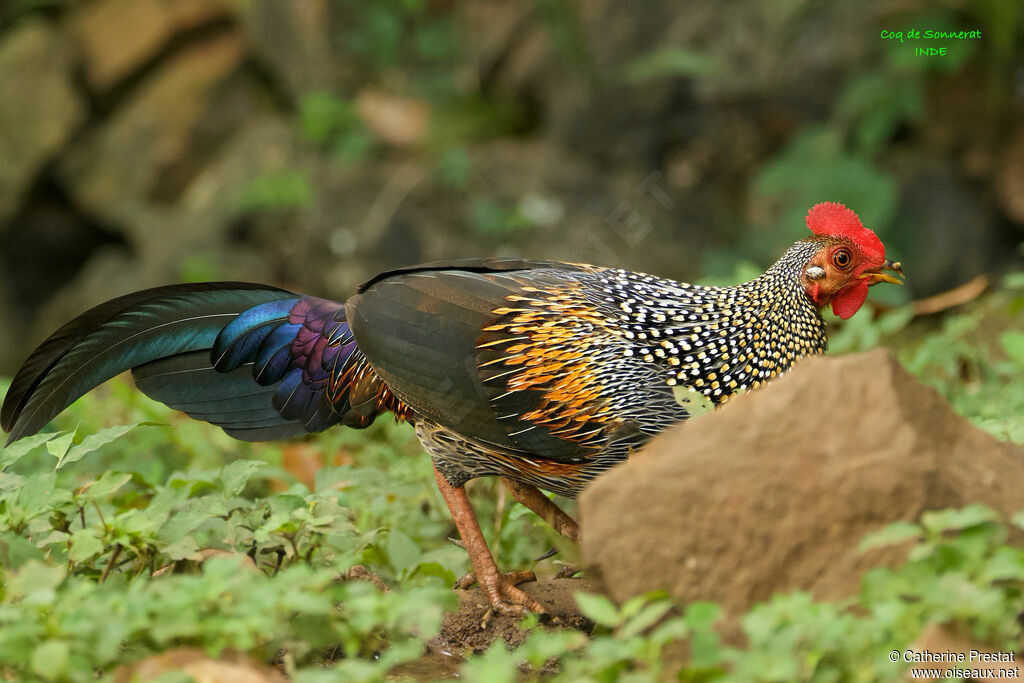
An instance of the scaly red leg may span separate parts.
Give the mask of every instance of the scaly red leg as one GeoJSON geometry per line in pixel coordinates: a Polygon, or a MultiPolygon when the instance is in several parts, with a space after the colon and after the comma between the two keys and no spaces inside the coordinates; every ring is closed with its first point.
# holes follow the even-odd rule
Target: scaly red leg
{"type": "Polygon", "coordinates": [[[579,531],[578,523],[540,491],[536,487],[510,479],[506,477],[501,477],[501,481],[515,499],[528,508],[544,520],[557,532],[573,541],[578,541],[579,531]]]}
{"type": "Polygon", "coordinates": [[[450,511],[468,554],[478,583],[490,602],[493,610],[501,613],[520,617],[527,612],[546,613],[544,607],[501,574],[487,545],[464,487],[452,487],[435,467],[435,478],[439,489],[450,511]]]}

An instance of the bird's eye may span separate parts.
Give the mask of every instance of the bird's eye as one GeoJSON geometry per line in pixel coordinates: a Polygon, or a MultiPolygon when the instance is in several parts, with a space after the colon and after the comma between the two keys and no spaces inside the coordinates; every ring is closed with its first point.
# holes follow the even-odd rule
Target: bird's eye
{"type": "Polygon", "coordinates": [[[832,261],[835,266],[839,268],[844,269],[850,265],[851,261],[851,256],[849,251],[845,249],[839,249],[833,254],[832,261]]]}

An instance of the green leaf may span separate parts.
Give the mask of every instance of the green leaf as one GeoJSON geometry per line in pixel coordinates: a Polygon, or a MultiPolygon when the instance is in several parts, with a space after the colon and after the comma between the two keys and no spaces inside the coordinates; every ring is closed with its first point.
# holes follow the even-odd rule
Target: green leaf
{"type": "Polygon", "coordinates": [[[1024,509],[1014,514],[1011,518],[1011,522],[1019,528],[1024,530],[1024,509]]]}
{"type": "Polygon", "coordinates": [[[995,511],[981,504],[973,504],[961,509],[950,508],[937,511],[930,511],[922,514],[922,525],[933,533],[941,533],[947,531],[961,530],[988,522],[999,521],[1000,517],[995,511]]]}
{"type": "Polygon", "coordinates": [[[1000,342],[1004,350],[1011,360],[1019,366],[1024,367],[1024,332],[1013,330],[1007,330],[1000,335],[1000,342]]]}
{"type": "Polygon", "coordinates": [[[103,552],[104,548],[104,544],[99,538],[96,530],[90,528],[86,528],[74,532],[71,537],[72,545],[68,555],[68,559],[75,563],[82,562],[103,552]]]}
{"type": "Polygon", "coordinates": [[[56,473],[51,471],[26,477],[24,484],[18,491],[18,499],[21,504],[24,519],[28,520],[35,516],[46,512],[59,503],[70,500],[70,492],[56,487],[56,473]]]}
{"type": "Polygon", "coordinates": [[[25,477],[19,475],[0,471],[0,493],[14,491],[25,485],[25,477]]]}
{"type": "Polygon", "coordinates": [[[327,466],[318,469],[314,477],[314,491],[319,494],[344,489],[351,480],[352,472],[352,468],[344,466],[327,466]]]}
{"type": "Polygon", "coordinates": [[[93,500],[103,498],[115,492],[131,480],[132,476],[130,473],[110,471],[103,474],[98,480],[86,485],[83,491],[84,497],[93,500]]]}
{"type": "Polygon", "coordinates": [[[466,681],[473,683],[512,683],[518,679],[518,657],[507,649],[504,639],[498,638],[483,655],[470,659],[462,668],[462,673],[466,681]]]}
{"type": "Polygon", "coordinates": [[[866,534],[857,549],[860,553],[874,548],[899,544],[907,541],[921,539],[924,530],[917,524],[903,521],[899,521],[889,524],[877,531],[866,534]]]}
{"type": "Polygon", "coordinates": [[[57,470],[69,463],[77,462],[90,453],[114,441],[135,428],[141,426],[165,426],[158,423],[150,422],[143,422],[138,424],[118,425],[102,429],[85,437],[80,444],[72,447],[58,460],[57,470]]]}
{"type": "Polygon", "coordinates": [[[253,474],[266,465],[263,462],[254,460],[237,460],[223,467],[219,478],[223,486],[224,493],[229,497],[233,497],[240,494],[253,474]]]}
{"type": "Polygon", "coordinates": [[[1007,289],[1024,289],[1024,271],[1018,271],[1012,272],[1006,274],[1003,279],[1003,287],[1007,289]]]}
{"type": "Polygon", "coordinates": [[[673,394],[677,403],[681,405],[691,417],[697,417],[713,411],[714,405],[711,399],[698,389],[692,387],[681,385],[677,385],[672,387],[673,394]]]}
{"type": "Polygon", "coordinates": [[[457,189],[464,189],[467,185],[472,167],[471,159],[465,147],[458,146],[445,149],[439,161],[439,167],[441,179],[444,183],[457,189]]]}
{"type": "Polygon", "coordinates": [[[76,432],[68,432],[46,442],[46,446],[49,453],[58,459],[57,469],[61,466],[61,462],[71,449],[76,432]]]}
{"type": "Polygon", "coordinates": [[[615,628],[621,624],[621,616],[618,609],[610,599],[604,596],[577,591],[574,595],[577,604],[584,615],[596,623],[609,628],[615,628]]]}
{"type": "Polygon", "coordinates": [[[36,448],[57,437],[60,434],[55,432],[38,434],[23,438],[18,441],[7,446],[0,451],[0,470],[3,470],[23,457],[36,448]]]}
{"type": "Polygon", "coordinates": [[[457,577],[455,573],[438,562],[421,562],[416,565],[415,575],[420,576],[432,576],[439,577],[445,584],[450,585],[454,583],[457,577]]]}
{"type": "Polygon", "coordinates": [[[181,540],[165,547],[162,551],[168,558],[174,561],[187,559],[194,560],[200,560],[199,547],[196,541],[193,537],[186,537],[181,540]]]}
{"type": "Polygon", "coordinates": [[[722,650],[720,638],[716,632],[712,630],[693,632],[689,637],[692,666],[698,669],[710,669],[719,665],[722,659],[722,650]]]}
{"type": "Polygon", "coordinates": [[[878,321],[878,327],[883,334],[890,335],[894,334],[904,329],[914,319],[914,309],[912,305],[906,305],[892,309],[881,315],[878,321]]]}
{"type": "Polygon", "coordinates": [[[386,542],[386,551],[392,566],[400,572],[414,567],[421,557],[421,551],[418,545],[407,535],[396,529],[391,529],[386,542]]]}
{"type": "Polygon", "coordinates": [[[58,640],[50,640],[43,643],[34,649],[31,660],[32,670],[44,679],[54,680],[62,678],[65,673],[70,649],[69,645],[66,641],[58,640]]]}
{"type": "Polygon", "coordinates": [[[662,600],[645,606],[638,614],[627,621],[622,628],[618,635],[624,639],[628,639],[640,634],[651,627],[666,615],[674,606],[670,600],[662,600]]]}
{"type": "Polygon", "coordinates": [[[1007,546],[1003,546],[997,549],[984,567],[983,575],[986,581],[1013,580],[1024,581],[1024,550],[1007,546]]]}
{"type": "Polygon", "coordinates": [[[689,636],[691,631],[684,618],[670,618],[657,626],[648,636],[653,642],[660,643],[666,643],[671,641],[680,640],[689,636]]]}
{"type": "Polygon", "coordinates": [[[689,604],[686,609],[685,620],[688,626],[695,630],[710,630],[721,614],[721,607],[715,603],[704,601],[698,601],[689,604]]]}
{"type": "Polygon", "coordinates": [[[16,569],[21,567],[29,561],[44,561],[43,551],[30,540],[9,532],[0,534],[0,568],[16,569]]]}
{"type": "Polygon", "coordinates": [[[56,588],[65,579],[65,573],[62,568],[48,565],[41,562],[30,561],[11,576],[8,583],[7,598],[21,598],[24,604],[35,605],[52,605],[56,598],[56,588]]]}

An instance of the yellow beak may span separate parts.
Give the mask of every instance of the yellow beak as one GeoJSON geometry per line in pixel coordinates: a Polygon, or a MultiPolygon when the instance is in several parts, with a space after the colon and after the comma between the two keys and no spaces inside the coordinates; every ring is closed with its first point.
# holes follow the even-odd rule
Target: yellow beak
{"type": "Polygon", "coordinates": [[[859,277],[868,280],[869,285],[873,285],[882,282],[900,285],[904,284],[903,279],[903,274],[900,262],[892,262],[888,258],[880,268],[860,274],[859,277]],[[898,278],[882,271],[891,271],[900,277],[898,278]]]}

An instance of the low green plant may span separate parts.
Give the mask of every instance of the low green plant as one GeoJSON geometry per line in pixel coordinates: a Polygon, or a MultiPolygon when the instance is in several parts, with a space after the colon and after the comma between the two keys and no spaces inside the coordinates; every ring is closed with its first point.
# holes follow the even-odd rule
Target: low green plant
{"type": "MultiPolygon", "coordinates": [[[[76,402],[54,422],[66,431],[48,431],[19,441],[0,452],[0,674],[20,680],[62,680],[109,679],[116,667],[177,646],[197,646],[214,656],[228,648],[267,661],[286,651],[282,664],[301,680],[314,680],[325,663],[348,680],[379,680],[392,665],[421,656],[425,641],[437,632],[442,614],[456,605],[451,582],[469,569],[465,552],[447,540],[455,532],[412,428],[383,419],[367,430],[334,430],[312,438],[311,452],[334,454],[346,462],[320,468],[310,488],[284,468],[286,444],[248,444],[234,441],[214,427],[193,421],[147,399],[122,380],[116,380],[76,402]],[[369,582],[342,580],[355,563],[365,566],[394,590],[380,594],[369,582]]],[[[481,483],[477,505],[491,544],[504,566],[527,566],[551,544],[553,534],[520,506],[502,505],[492,483],[481,483]]]]}

